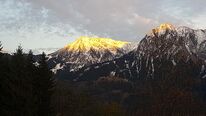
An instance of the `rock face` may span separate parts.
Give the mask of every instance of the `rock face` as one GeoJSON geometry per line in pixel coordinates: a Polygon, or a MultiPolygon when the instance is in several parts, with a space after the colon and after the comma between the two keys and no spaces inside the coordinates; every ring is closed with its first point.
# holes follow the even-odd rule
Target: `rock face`
{"type": "Polygon", "coordinates": [[[146,66],[150,72],[151,75],[154,76],[154,72],[157,68],[159,66],[155,66],[153,62],[156,61],[160,62],[159,65],[163,65],[161,62],[164,60],[170,61],[173,65],[177,65],[181,62],[188,63],[192,63],[196,64],[200,62],[204,63],[205,57],[205,50],[206,32],[203,30],[194,30],[187,27],[175,27],[169,24],[164,24],[157,28],[152,30],[152,33],[146,35],[140,43],[137,50],[135,54],[138,59],[139,64],[137,65],[141,65],[143,58],[146,62],[146,66]]]}
{"type": "Polygon", "coordinates": [[[82,68],[83,67],[98,63],[103,63],[101,62],[109,61],[122,56],[133,49],[135,49],[136,45],[134,45],[128,42],[118,41],[113,40],[109,38],[86,37],[80,37],[80,38],[76,40],[76,41],[53,53],[48,55],[48,62],[50,66],[50,67],[54,73],[64,73],[62,74],[60,75],[66,75],[65,73],[74,72],[82,68]]]}
{"type": "Polygon", "coordinates": [[[139,55],[146,57],[155,58],[161,58],[166,55],[168,59],[172,59],[184,58],[185,62],[192,58],[193,62],[197,56],[199,58],[203,58],[204,54],[201,54],[206,50],[205,48],[206,32],[203,30],[194,30],[187,27],[174,27],[168,24],[164,24],[157,28],[152,30],[154,31],[150,34],[146,35],[140,43],[138,50],[139,55]]]}
{"type": "Polygon", "coordinates": [[[169,24],[163,24],[158,27],[154,29],[141,40],[137,49],[133,50],[132,52],[128,53],[121,57],[114,60],[92,65],[84,67],[75,73],[75,80],[86,80],[91,78],[95,79],[102,76],[113,75],[120,76],[128,79],[147,78],[154,78],[158,74],[165,70],[169,71],[175,69],[179,66],[178,70],[184,70],[184,66],[185,68],[192,67],[188,70],[194,71],[201,76],[205,76],[203,74],[205,71],[205,61],[206,43],[205,45],[206,39],[206,30],[197,30],[191,29],[187,27],[175,27],[169,24]]]}

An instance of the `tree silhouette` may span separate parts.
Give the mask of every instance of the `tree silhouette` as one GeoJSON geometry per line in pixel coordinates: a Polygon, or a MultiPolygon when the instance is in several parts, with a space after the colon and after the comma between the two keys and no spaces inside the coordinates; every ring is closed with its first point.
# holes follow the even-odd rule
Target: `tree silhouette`
{"type": "MultiPolygon", "coordinates": [[[[52,74],[48,68],[46,61],[46,57],[44,53],[42,56],[38,66],[36,65],[32,51],[31,50],[28,54],[24,54],[21,46],[18,46],[16,52],[12,55],[0,52],[0,107],[0,115],[3,116],[52,116],[51,101],[52,89],[54,85],[52,77],[52,74]]],[[[0,51],[2,50],[1,43],[0,45],[0,51]]]]}
{"type": "Polygon", "coordinates": [[[30,105],[30,101],[31,95],[30,90],[31,86],[29,79],[30,79],[27,74],[26,69],[26,59],[23,53],[23,50],[21,46],[18,46],[18,48],[12,57],[11,62],[11,79],[10,84],[9,84],[11,89],[12,95],[12,100],[11,98],[12,104],[12,109],[13,107],[12,115],[21,115],[23,116],[28,115],[28,116],[32,115],[30,109],[31,111],[30,105]]]}
{"type": "Polygon", "coordinates": [[[32,116],[37,116],[38,105],[37,96],[35,92],[36,90],[35,80],[37,77],[37,69],[39,68],[34,65],[35,62],[33,56],[33,52],[30,50],[26,58],[26,67],[25,71],[28,78],[27,77],[28,81],[27,79],[28,82],[26,83],[29,83],[29,89],[28,93],[29,92],[28,96],[30,99],[29,106],[28,106],[30,110],[32,116]]]}
{"type": "Polygon", "coordinates": [[[52,72],[50,71],[47,65],[46,59],[47,60],[45,53],[42,53],[39,63],[38,70],[38,76],[35,81],[36,83],[35,85],[36,93],[38,101],[38,115],[41,116],[39,115],[48,116],[52,116],[53,112],[52,114],[51,105],[51,98],[54,86],[54,81],[52,72]]]}
{"type": "Polygon", "coordinates": [[[8,106],[9,108],[8,103],[9,105],[8,101],[9,103],[8,97],[8,93],[9,89],[7,85],[8,85],[8,74],[9,72],[7,63],[8,63],[6,58],[4,57],[3,53],[1,53],[2,48],[3,48],[0,42],[0,115],[7,115],[9,109],[8,106]]]}

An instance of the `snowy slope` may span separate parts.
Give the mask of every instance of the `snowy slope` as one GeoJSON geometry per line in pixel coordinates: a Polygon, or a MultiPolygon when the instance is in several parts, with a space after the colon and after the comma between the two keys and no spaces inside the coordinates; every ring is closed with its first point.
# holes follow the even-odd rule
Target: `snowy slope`
{"type": "MultiPolygon", "coordinates": [[[[98,77],[110,75],[115,75],[130,79],[140,78],[145,77],[142,75],[146,75],[146,77],[153,78],[155,74],[160,73],[159,71],[163,69],[164,70],[163,66],[172,68],[178,66],[181,68],[181,64],[190,66],[196,70],[199,70],[201,76],[201,72],[205,72],[205,69],[201,67],[205,67],[206,43],[205,44],[206,38],[206,34],[205,30],[196,30],[186,27],[176,27],[169,24],[164,24],[152,30],[151,33],[147,34],[139,43],[138,48],[126,54],[119,58],[109,61],[98,64],[95,64],[90,66],[84,67],[77,72],[75,72],[75,80],[86,80],[92,77],[98,77]],[[200,66],[195,68],[191,65],[196,65],[200,66]]],[[[171,69],[166,69],[169,70],[171,69]]]]}
{"type": "Polygon", "coordinates": [[[131,43],[119,41],[117,41],[107,38],[97,38],[81,37],[74,42],[55,52],[48,55],[48,62],[53,72],[57,73],[58,67],[61,67],[62,70],[72,71],[76,71],[81,68],[85,66],[88,66],[94,64],[112,60],[116,58],[120,57],[133,49],[135,49],[136,45],[131,44],[131,43]]]}

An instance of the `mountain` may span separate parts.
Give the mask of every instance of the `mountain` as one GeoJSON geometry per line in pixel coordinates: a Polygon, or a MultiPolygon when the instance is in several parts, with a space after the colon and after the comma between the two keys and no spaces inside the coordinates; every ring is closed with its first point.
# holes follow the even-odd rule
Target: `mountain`
{"type": "Polygon", "coordinates": [[[190,59],[195,60],[195,57],[202,58],[204,57],[204,53],[202,53],[206,50],[205,45],[206,35],[206,31],[204,30],[194,30],[187,27],[175,27],[169,24],[163,24],[157,28],[152,30],[152,33],[146,35],[144,39],[142,40],[140,46],[139,44],[138,50],[139,54],[143,56],[158,57],[160,58],[166,55],[168,59],[174,59],[174,60],[179,57],[182,58],[182,57],[187,61],[190,59]],[[179,53],[182,56],[178,56],[179,53]]]}
{"type": "MultiPolygon", "coordinates": [[[[33,54],[36,55],[42,54],[44,52],[46,54],[50,54],[60,49],[58,48],[38,48],[36,49],[32,49],[33,54]]],[[[29,51],[29,49],[28,49],[24,51],[26,52],[24,53],[28,53],[29,51]]]]}
{"type": "Polygon", "coordinates": [[[200,75],[198,76],[204,77],[205,73],[206,37],[206,30],[202,30],[200,29],[196,30],[186,27],[180,26],[182,27],[176,27],[170,24],[161,24],[160,26],[154,29],[143,38],[139,43],[138,47],[132,51],[126,54],[119,58],[101,63],[95,64],[81,68],[81,69],[73,74],[73,79],[77,81],[80,80],[91,80],[96,79],[100,77],[111,75],[115,75],[116,76],[134,80],[134,79],[147,78],[153,78],[160,77],[167,74],[182,74],[186,75],[189,71],[190,72],[195,75],[200,75]]]}
{"type": "Polygon", "coordinates": [[[53,72],[61,75],[65,75],[65,73],[61,73],[62,71],[60,70],[64,70],[64,72],[72,72],[76,71],[81,68],[87,66],[94,64],[112,60],[116,58],[120,57],[125,54],[129,51],[132,51],[129,49],[135,49],[136,45],[134,45],[128,42],[119,41],[113,40],[109,38],[105,38],[89,37],[82,36],[72,43],[71,43],[67,45],[63,48],[55,52],[48,55],[48,62],[53,72]]]}

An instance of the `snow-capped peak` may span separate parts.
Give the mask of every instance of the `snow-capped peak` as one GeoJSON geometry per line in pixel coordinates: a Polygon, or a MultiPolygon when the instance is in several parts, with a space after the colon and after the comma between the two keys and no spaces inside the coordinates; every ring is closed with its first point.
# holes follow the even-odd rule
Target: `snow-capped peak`
{"type": "Polygon", "coordinates": [[[146,35],[157,36],[163,35],[168,31],[172,31],[176,30],[176,27],[171,24],[167,23],[164,23],[159,26],[153,29],[152,30],[149,34],[146,35]]]}
{"type": "Polygon", "coordinates": [[[56,64],[60,63],[61,65],[65,65],[65,67],[69,70],[76,70],[84,66],[107,61],[112,60],[116,58],[120,57],[129,52],[135,49],[136,46],[128,42],[112,40],[113,39],[108,38],[88,37],[82,36],[72,43],[69,44],[63,48],[53,53],[48,56],[49,58],[48,62],[52,62],[50,63],[54,65],[50,66],[54,69],[55,69],[56,64]]]}
{"type": "Polygon", "coordinates": [[[171,24],[165,23],[166,24],[162,24],[154,30],[157,32],[159,32],[165,30],[172,30],[176,28],[171,24]]]}
{"type": "Polygon", "coordinates": [[[77,40],[72,43],[68,44],[65,48],[66,49],[69,51],[84,51],[82,52],[88,51],[92,49],[97,50],[109,50],[114,52],[118,49],[123,47],[124,45],[128,44],[128,42],[120,41],[113,40],[109,38],[105,38],[91,37],[81,36],[81,37],[77,39],[77,40]]]}

